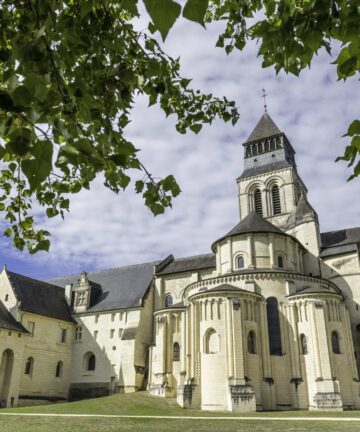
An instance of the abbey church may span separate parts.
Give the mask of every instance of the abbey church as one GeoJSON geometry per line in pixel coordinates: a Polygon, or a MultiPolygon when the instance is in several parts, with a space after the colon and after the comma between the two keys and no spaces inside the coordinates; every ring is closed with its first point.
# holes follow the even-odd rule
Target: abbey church
{"type": "Polygon", "coordinates": [[[153,396],[176,399],[181,407],[207,410],[242,412],[269,410],[331,410],[360,409],[360,254],[360,227],[322,233],[316,212],[307,199],[307,189],[298,172],[293,145],[265,112],[244,145],[244,170],[237,180],[240,221],[234,221],[234,227],[217,239],[209,239],[209,254],[176,259],[171,255],[162,260],[45,281],[34,280],[4,267],[0,275],[0,408],[103,396],[116,392],[129,392],[147,389],[153,396]]]}

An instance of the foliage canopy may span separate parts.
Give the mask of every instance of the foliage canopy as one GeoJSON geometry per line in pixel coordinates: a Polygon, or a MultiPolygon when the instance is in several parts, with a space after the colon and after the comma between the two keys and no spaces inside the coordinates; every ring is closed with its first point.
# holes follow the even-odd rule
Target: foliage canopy
{"type": "MultiPolygon", "coordinates": [[[[204,124],[212,122],[216,116],[235,124],[239,115],[233,101],[202,93],[189,87],[190,80],[180,75],[180,63],[166,54],[151,33],[159,32],[164,40],[179,15],[203,25],[215,21],[224,21],[226,25],[216,44],[229,54],[235,49],[242,50],[248,40],[260,40],[259,55],[263,56],[263,67],[271,66],[297,75],[310,64],[314,54],[323,48],[330,52],[332,41],[340,41],[342,47],[336,62],[339,79],[347,79],[360,71],[360,7],[357,0],[328,1],[322,0],[190,0],[180,3],[173,0],[142,0],[151,18],[147,32],[134,29],[133,19],[139,15],[138,0],[0,0],[0,156],[1,162],[0,191],[0,208],[8,224],[4,235],[13,237],[14,246],[22,250],[26,245],[31,253],[49,248],[48,231],[34,229],[32,200],[45,207],[47,217],[62,216],[69,208],[71,195],[85,188],[100,174],[104,175],[105,186],[117,193],[133,182],[135,191],[143,196],[146,205],[155,215],[164,212],[181,190],[171,174],[158,181],[141,162],[136,145],[125,138],[136,94],[145,94],[149,100],[149,105],[158,104],[167,116],[176,115],[176,130],[182,134],[190,130],[197,134],[204,124]]],[[[352,166],[360,153],[360,120],[354,120],[346,133],[353,139],[342,157],[352,166]]],[[[360,162],[354,167],[354,177],[360,173],[360,162]]]]}

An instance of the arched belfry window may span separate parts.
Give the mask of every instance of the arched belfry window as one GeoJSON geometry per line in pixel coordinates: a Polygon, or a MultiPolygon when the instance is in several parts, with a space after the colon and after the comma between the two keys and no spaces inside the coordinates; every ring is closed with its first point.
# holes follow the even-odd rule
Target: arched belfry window
{"type": "Polygon", "coordinates": [[[171,294],[166,294],[165,299],[165,307],[171,307],[173,304],[173,298],[171,294]]]}
{"type": "Polygon", "coordinates": [[[273,215],[276,215],[281,214],[281,209],[280,196],[279,189],[278,185],[274,185],[271,190],[272,198],[273,215]]]}
{"type": "Polygon", "coordinates": [[[260,189],[256,189],[254,192],[254,208],[256,213],[262,216],[263,215],[262,202],[261,192],[260,189]]]}
{"type": "Polygon", "coordinates": [[[331,339],[332,349],[333,353],[338,354],[340,354],[340,350],[339,337],[336,331],[333,331],[331,335],[331,339]]]}
{"type": "Polygon", "coordinates": [[[301,354],[304,355],[308,354],[308,350],[307,339],[305,335],[303,334],[301,334],[300,337],[300,342],[301,354]]]}
{"type": "Polygon", "coordinates": [[[173,346],[173,361],[180,361],[180,347],[179,343],[175,342],[173,346]]]}
{"type": "Polygon", "coordinates": [[[277,298],[271,297],[267,299],[267,315],[268,331],[269,341],[270,355],[282,355],[281,333],[280,328],[280,321],[277,298]]]}
{"type": "Polygon", "coordinates": [[[256,336],[254,331],[252,330],[248,333],[247,342],[248,352],[252,354],[255,354],[256,352],[256,336]]]}
{"type": "Polygon", "coordinates": [[[237,269],[243,269],[245,265],[244,259],[245,258],[241,255],[236,258],[236,263],[237,269]]]}

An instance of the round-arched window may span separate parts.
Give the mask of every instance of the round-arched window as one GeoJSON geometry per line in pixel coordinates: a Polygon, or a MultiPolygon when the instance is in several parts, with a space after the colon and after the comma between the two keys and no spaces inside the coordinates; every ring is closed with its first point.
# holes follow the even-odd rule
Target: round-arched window
{"type": "Polygon", "coordinates": [[[94,371],[96,367],[96,359],[95,355],[91,352],[89,352],[84,355],[84,369],[87,371],[94,371]]]}
{"type": "Polygon", "coordinates": [[[276,215],[281,214],[281,209],[280,196],[279,189],[278,185],[274,185],[271,190],[272,199],[273,215],[276,215]]]}
{"type": "Polygon", "coordinates": [[[284,260],[283,256],[279,255],[277,259],[277,263],[279,268],[284,268],[284,260]]]}
{"type": "Polygon", "coordinates": [[[331,333],[331,337],[332,349],[333,353],[338,354],[340,354],[340,350],[339,337],[336,331],[334,331],[331,333]]]}
{"type": "Polygon", "coordinates": [[[307,339],[305,335],[301,333],[300,338],[301,354],[304,355],[308,354],[308,350],[307,339]]]}
{"type": "Polygon", "coordinates": [[[28,357],[25,364],[25,372],[24,370],[25,375],[32,375],[33,371],[34,363],[34,358],[32,357],[28,357]]]}
{"type": "Polygon", "coordinates": [[[205,342],[204,346],[206,355],[207,354],[214,354],[219,352],[220,350],[220,340],[219,336],[215,330],[214,329],[210,329],[206,332],[205,339],[204,343],[205,342]]]}
{"type": "Polygon", "coordinates": [[[260,189],[256,189],[254,192],[254,208],[256,213],[262,216],[263,215],[262,202],[261,192],[260,189]]]}
{"type": "Polygon", "coordinates": [[[256,336],[254,331],[252,329],[248,334],[247,340],[248,352],[252,354],[255,354],[256,352],[256,336]]]}
{"type": "Polygon", "coordinates": [[[171,307],[173,304],[173,298],[171,294],[166,294],[165,299],[165,307],[171,307]]]}
{"type": "Polygon", "coordinates": [[[61,377],[62,375],[63,367],[63,363],[64,362],[60,361],[58,363],[57,361],[55,376],[57,377],[61,377]]]}
{"type": "Polygon", "coordinates": [[[180,346],[178,342],[175,342],[173,346],[173,361],[180,361],[180,346]]]}
{"type": "Polygon", "coordinates": [[[245,265],[244,257],[241,255],[236,258],[236,263],[237,269],[242,269],[246,266],[245,265]]]}
{"type": "Polygon", "coordinates": [[[281,332],[280,327],[280,319],[277,299],[275,297],[271,297],[266,300],[267,307],[267,311],[268,333],[269,341],[270,355],[274,355],[281,356],[282,354],[281,332]]]}

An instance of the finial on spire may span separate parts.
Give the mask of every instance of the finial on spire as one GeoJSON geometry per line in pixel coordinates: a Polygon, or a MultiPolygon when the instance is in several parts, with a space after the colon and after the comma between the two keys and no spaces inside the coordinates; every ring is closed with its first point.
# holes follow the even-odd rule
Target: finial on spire
{"type": "Polygon", "coordinates": [[[262,90],[263,94],[262,96],[264,100],[264,110],[266,114],[267,112],[266,97],[267,95],[265,89],[263,88],[262,90]]]}

